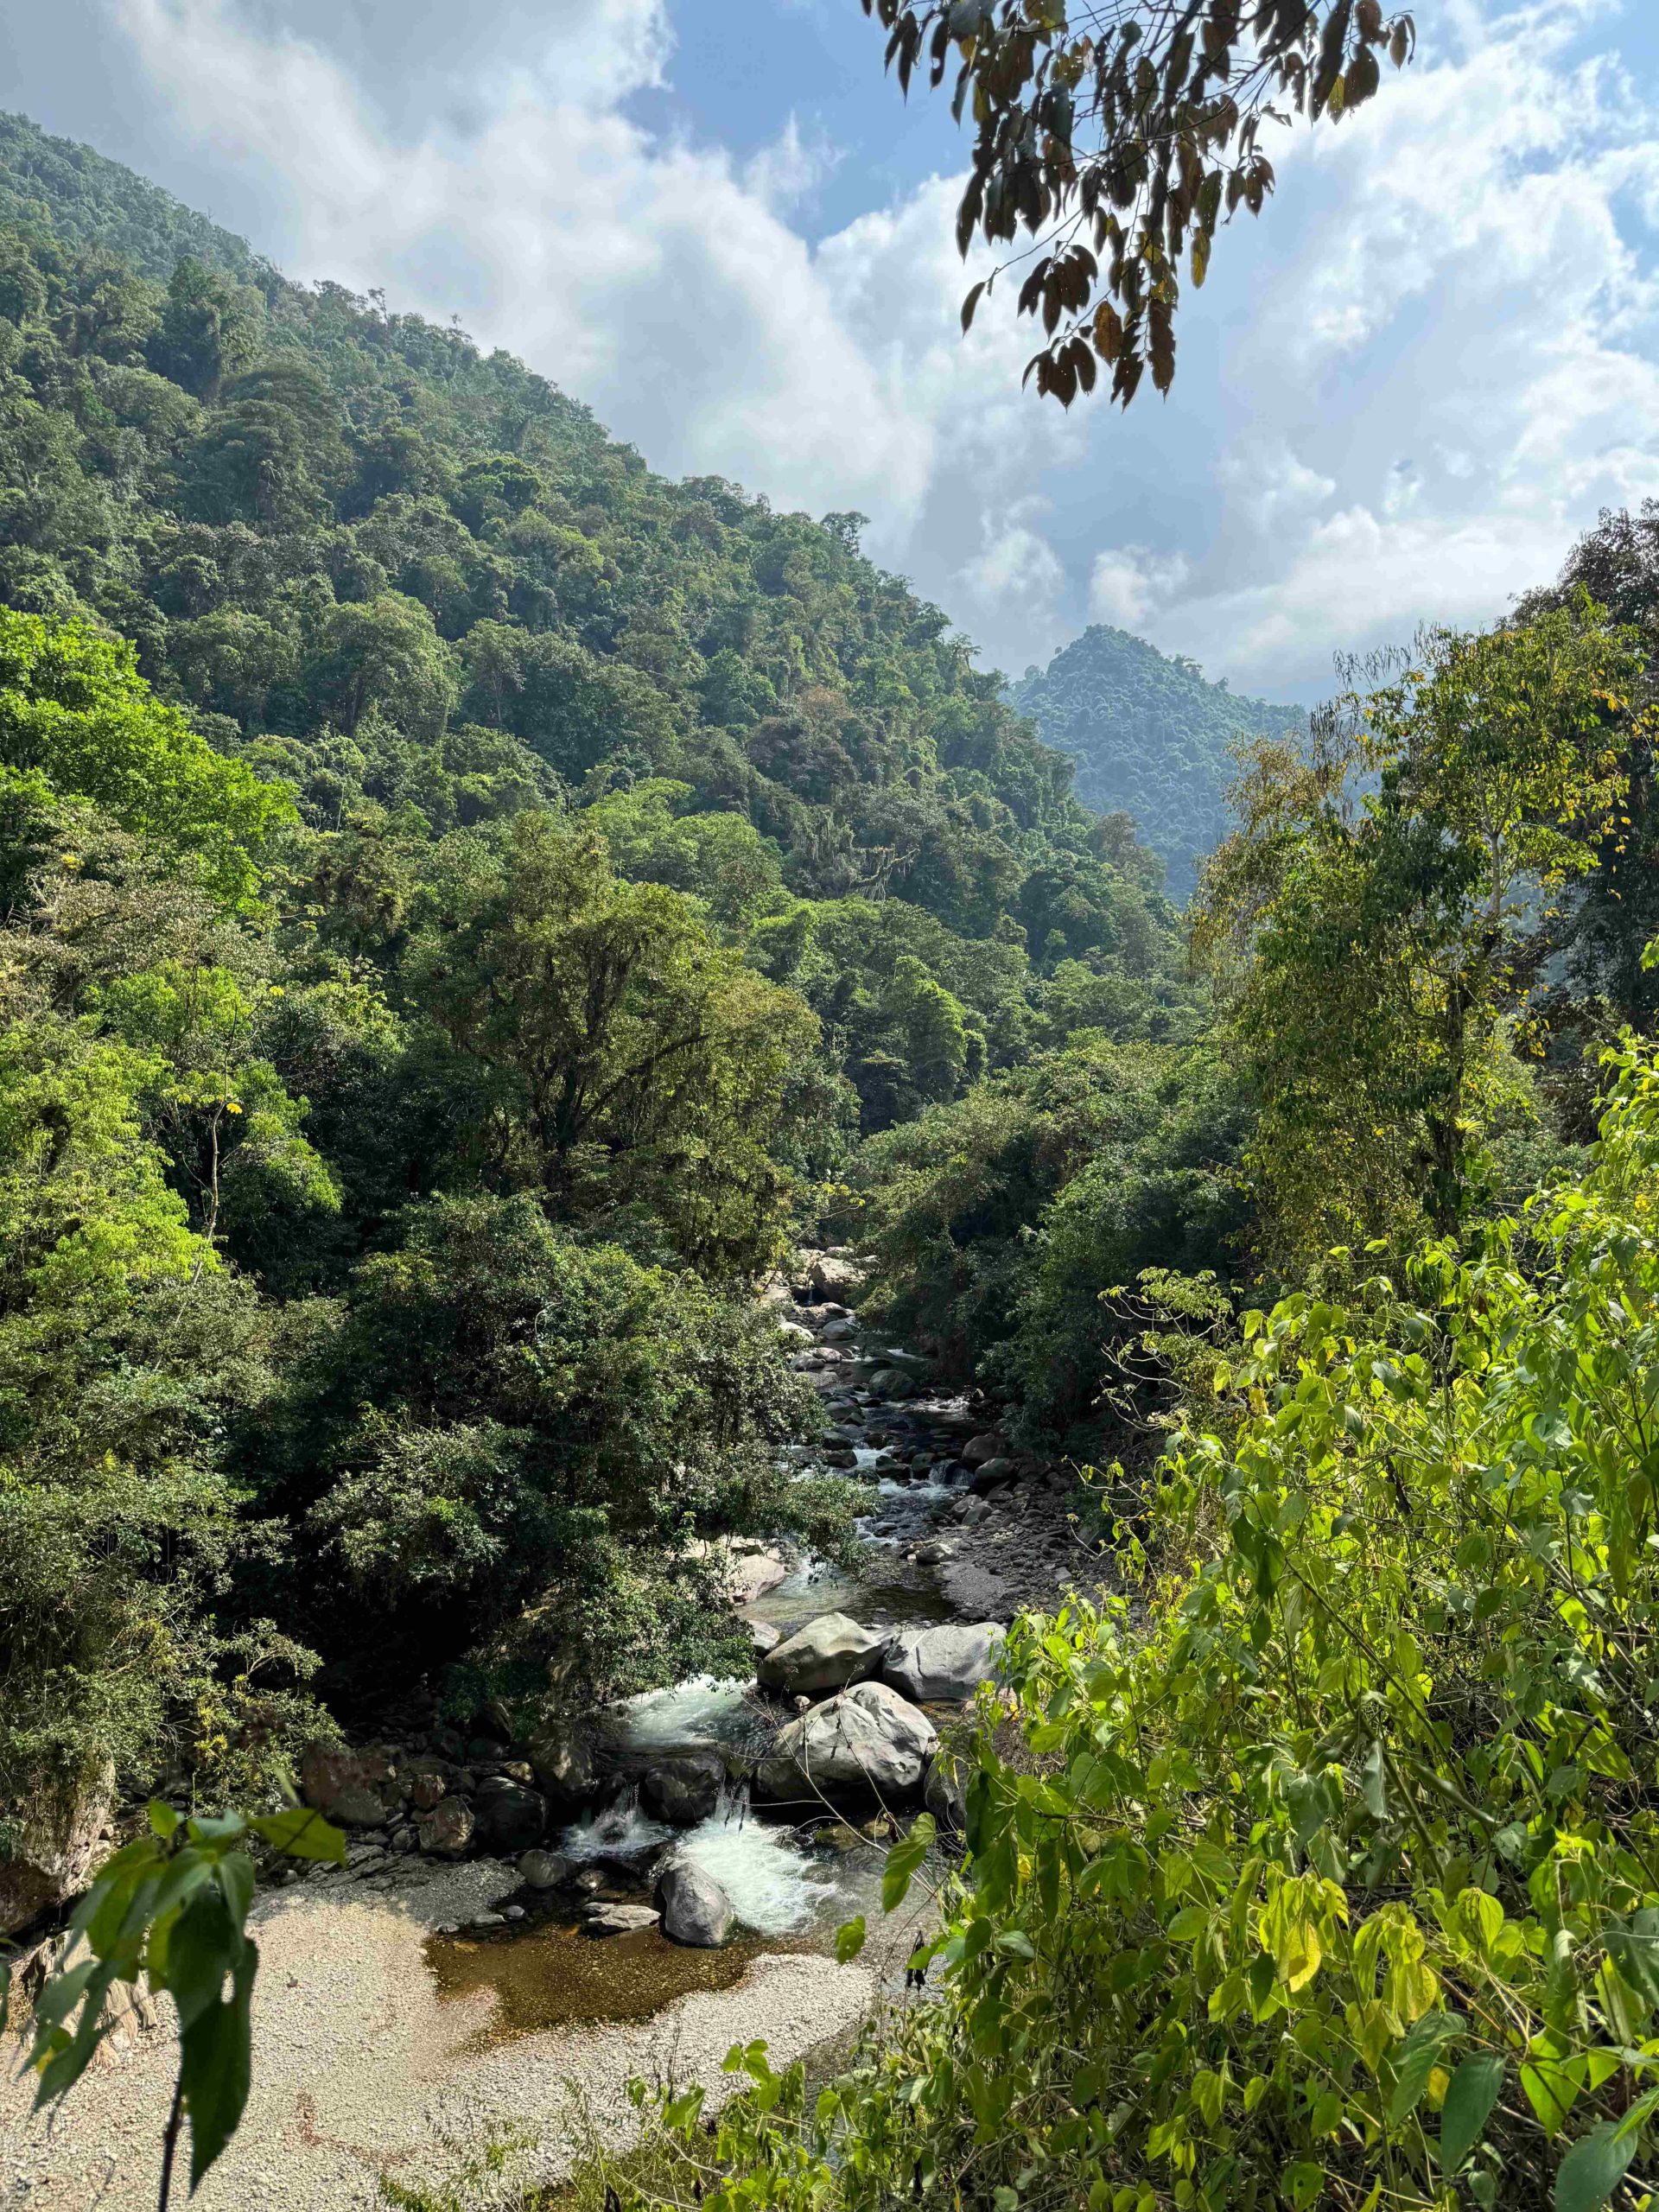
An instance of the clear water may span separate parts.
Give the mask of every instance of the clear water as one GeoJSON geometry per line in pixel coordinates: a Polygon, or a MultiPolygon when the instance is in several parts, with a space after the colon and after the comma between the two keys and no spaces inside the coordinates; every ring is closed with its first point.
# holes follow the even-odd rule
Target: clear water
{"type": "Polygon", "coordinates": [[[677,1684],[630,1699],[620,1710],[622,1739],[628,1748],[643,1751],[674,1749],[698,1744],[742,1745],[749,1741],[767,1719],[755,1700],[752,1683],[702,1674],[677,1684]]]}

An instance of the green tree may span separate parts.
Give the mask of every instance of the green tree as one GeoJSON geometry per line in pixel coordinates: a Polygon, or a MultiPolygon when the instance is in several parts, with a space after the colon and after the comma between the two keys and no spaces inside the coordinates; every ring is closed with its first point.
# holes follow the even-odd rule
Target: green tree
{"type": "Polygon", "coordinates": [[[198,861],[213,890],[231,904],[248,900],[258,888],[260,857],[274,833],[294,816],[291,798],[284,786],[263,783],[246,767],[213,751],[180,710],[157,699],[137,673],[131,646],[98,635],[82,625],[0,609],[0,764],[15,772],[37,772],[59,792],[90,798],[124,827],[198,861]]]}
{"type": "Polygon", "coordinates": [[[449,651],[436,633],[430,614],[418,601],[397,592],[385,592],[365,602],[349,602],[331,608],[325,618],[314,658],[303,674],[305,683],[328,718],[349,738],[370,708],[378,709],[395,726],[416,736],[431,739],[442,733],[455,702],[455,685],[449,651]]]}
{"type": "Polygon", "coordinates": [[[817,1025],[800,1000],[756,975],[715,942],[687,901],[661,887],[616,881],[600,842],[546,814],[521,814],[502,842],[452,841],[435,913],[410,946],[404,982],[458,1052],[488,1073],[486,1140],[496,1173],[541,1191],[555,1212],[585,1218],[629,1207],[649,1208],[683,1256],[719,1274],[758,1272],[775,1253],[790,1187],[766,1147],[780,1122],[790,1068],[817,1043],[817,1025]]]}
{"type": "Polygon", "coordinates": [[[1242,826],[1217,854],[1204,881],[1201,940],[1237,959],[1236,1033],[1262,1102],[1251,1155],[1281,1255],[1311,1255],[1327,1245],[1455,1224],[1470,1201],[1469,1155],[1473,1132],[1515,1105],[1526,1087],[1511,1053],[1539,951],[1535,906],[1592,864],[1586,832],[1616,810],[1624,788],[1631,693],[1643,668],[1637,641],[1586,602],[1490,635],[1433,632],[1421,640],[1415,664],[1367,695],[1350,694],[1325,720],[1310,755],[1262,745],[1241,787],[1242,826]]]}
{"type": "Polygon", "coordinates": [[[158,324],[148,348],[151,366],[196,397],[213,400],[223,384],[248,364],[257,347],[260,317],[257,298],[187,254],[175,264],[158,324]]]}

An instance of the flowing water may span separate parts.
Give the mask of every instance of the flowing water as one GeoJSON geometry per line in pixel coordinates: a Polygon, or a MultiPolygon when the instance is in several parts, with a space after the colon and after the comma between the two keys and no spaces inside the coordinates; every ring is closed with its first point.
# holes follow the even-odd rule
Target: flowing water
{"type": "MultiPolygon", "coordinates": [[[[721,1885],[739,1921],[738,1940],[718,1952],[677,1947],[655,1930],[596,1939],[563,1905],[532,1900],[525,1923],[487,1936],[435,1940],[428,1950],[442,1993],[457,1996],[491,1986],[500,1999],[486,2036],[491,2040],[573,2021],[642,2018],[690,1990],[732,1987],[762,1952],[829,1947],[836,1927],[861,1913],[878,1927],[885,1850],[848,1821],[826,1815],[824,1825],[798,1828],[751,1805],[747,1784],[728,1784],[714,1814],[694,1827],[677,1831],[645,1814],[635,1782],[621,1782],[613,1800],[569,1825],[555,1847],[573,1862],[604,1875],[607,1895],[645,1897],[670,1864],[695,1864],[721,1885]]],[[[804,1557],[779,1585],[745,1609],[745,1618],[789,1634],[817,1615],[836,1610],[878,1629],[931,1624],[956,1617],[930,1567],[904,1555],[937,1531],[961,1486],[926,1472],[912,1481],[903,1462],[906,1445],[929,1440],[946,1451],[970,1426],[964,1401],[912,1399],[893,1404],[848,1404],[842,1429],[872,1502],[859,1524],[864,1554],[855,1567],[804,1557]],[[881,1442],[855,1440],[868,1428],[881,1442]]],[[[637,1767],[651,1757],[697,1747],[751,1756],[780,1719],[752,1683],[703,1675],[627,1700],[609,1715],[615,1748],[637,1767]]]]}

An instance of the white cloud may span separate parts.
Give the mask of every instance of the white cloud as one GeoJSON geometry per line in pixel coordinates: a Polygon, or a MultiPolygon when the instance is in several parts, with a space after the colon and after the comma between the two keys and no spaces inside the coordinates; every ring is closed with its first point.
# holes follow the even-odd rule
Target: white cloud
{"type": "Polygon", "coordinates": [[[1183,593],[1192,577],[1192,563],[1183,553],[1160,555],[1137,545],[1103,549],[1096,556],[1090,575],[1089,607],[1091,620],[1132,629],[1147,623],[1149,618],[1183,593]]]}
{"type": "Polygon", "coordinates": [[[1280,188],[1266,216],[1229,234],[1203,296],[1192,296],[1173,398],[1144,393],[1126,416],[1098,399],[1065,414],[1019,386],[1032,335],[1000,300],[960,339],[953,180],[933,177],[810,245],[791,213],[823,181],[834,151],[780,108],[772,143],[748,161],[638,122],[630,96],[672,79],[670,0],[496,0],[479,11],[478,61],[449,68],[441,20],[393,124],[370,95],[368,48],[395,26],[391,0],[357,0],[374,38],[347,53],[336,6],[284,0],[284,22],[317,22],[315,37],[271,29],[257,0],[104,0],[127,31],[143,80],[169,104],[176,128],[290,208],[295,271],[369,286],[512,349],[586,400],[660,468],[728,474],[785,506],[863,510],[875,556],[910,572],[1011,667],[1048,652],[1090,616],[1135,627],[1253,688],[1306,694],[1319,688],[1333,648],[1402,635],[1425,617],[1479,622],[1554,569],[1597,507],[1659,493],[1659,302],[1649,227],[1659,223],[1659,111],[1606,50],[1631,16],[1613,0],[1445,0],[1425,26],[1442,39],[1350,123],[1279,136],[1280,188]]]}

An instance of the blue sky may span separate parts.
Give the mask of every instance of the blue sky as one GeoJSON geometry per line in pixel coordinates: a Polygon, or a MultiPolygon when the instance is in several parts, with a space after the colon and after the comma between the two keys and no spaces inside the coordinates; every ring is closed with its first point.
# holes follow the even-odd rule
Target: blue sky
{"type": "Polygon", "coordinates": [[[1120,622],[1251,691],[1316,697],[1336,652],[1405,638],[1421,620],[1482,622],[1554,570],[1599,508],[1659,494],[1659,9],[1639,0],[1417,0],[1421,58],[1347,124],[1278,137],[1279,191],[1260,224],[1240,220],[1186,313],[1173,395],[1060,412],[1018,390],[1030,337],[1004,313],[956,334],[963,275],[950,238],[960,148],[942,100],[899,98],[857,0],[60,0],[0,22],[6,101],[132,165],[247,235],[296,276],[385,286],[394,303],[462,321],[582,396],[660,468],[728,475],[783,506],[866,512],[868,548],[938,601],[996,664],[1017,671],[1096,619],[1120,622]]]}

